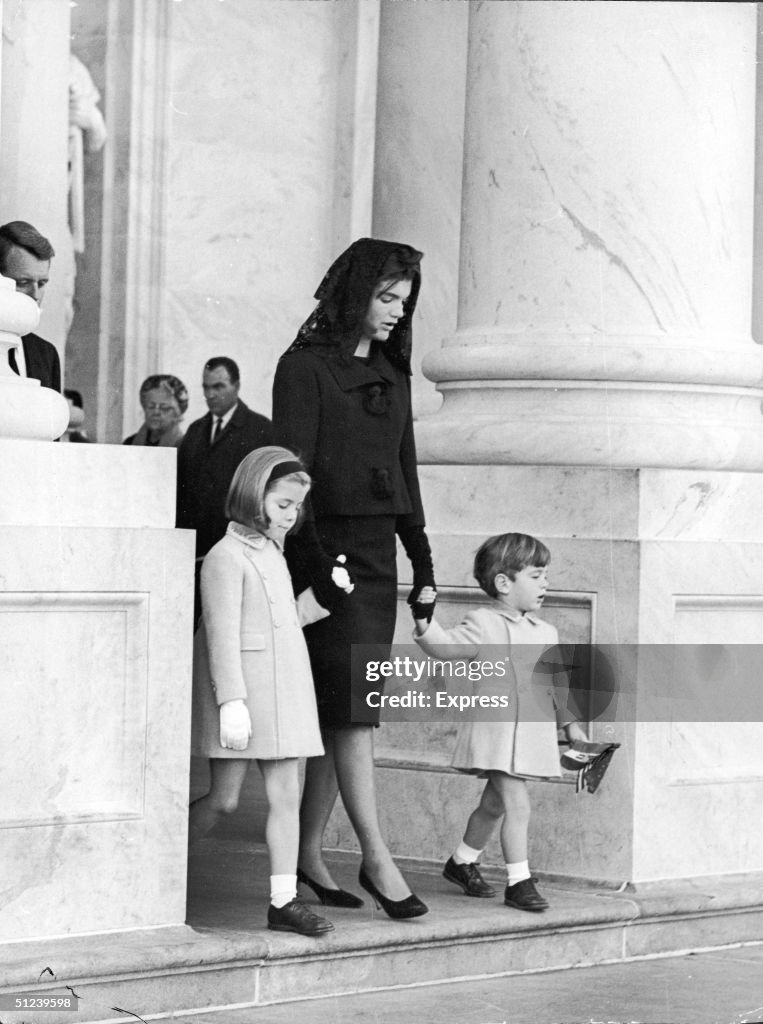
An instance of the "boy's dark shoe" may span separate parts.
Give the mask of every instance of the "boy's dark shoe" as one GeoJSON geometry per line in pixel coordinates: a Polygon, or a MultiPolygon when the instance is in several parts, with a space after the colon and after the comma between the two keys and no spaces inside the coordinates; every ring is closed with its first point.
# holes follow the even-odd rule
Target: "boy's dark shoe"
{"type": "Polygon", "coordinates": [[[486,898],[496,896],[496,891],[486,883],[481,874],[476,863],[457,864],[451,856],[444,866],[442,874],[445,879],[461,887],[467,896],[486,898]]]}
{"type": "Polygon", "coordinates": [[[514,884],[506,886],[504,904],[524,911],[541,912],[548,909],[549,904],[537,891],[532,878],[528,878],[514,884]]]}
{"type": "Polygon", "coordinates": [[[317,936],[333,930],[334,926],[331,921],[316,915],[297,897],[281,908],[277,908],[271,904],[268,908],[268,928],[272,930],[289,931],[308,936],[317,936]]]}

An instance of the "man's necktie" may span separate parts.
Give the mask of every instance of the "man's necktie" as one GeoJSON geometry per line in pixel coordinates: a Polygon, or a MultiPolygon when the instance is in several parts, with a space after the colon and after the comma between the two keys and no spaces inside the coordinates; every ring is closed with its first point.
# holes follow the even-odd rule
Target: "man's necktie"
{"type": "Polygon", "coordinates": [[[216,421],[215,427],[213,433],[212,440],[212,444],[216,443],[219,438],[222,431],[222,417],[218,417],[216,421]]]}
{"type": "Polygon", "coordinates": [[[8,355],[9,364],[12,370],[17,374],[19,373],[15,347],[9,350],[8,355]]]}

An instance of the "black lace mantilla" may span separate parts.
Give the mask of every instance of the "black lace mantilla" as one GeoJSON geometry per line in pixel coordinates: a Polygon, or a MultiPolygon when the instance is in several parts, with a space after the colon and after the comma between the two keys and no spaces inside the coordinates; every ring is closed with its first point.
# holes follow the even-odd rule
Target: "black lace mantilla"
{"type": "Polygon", "coordinates": [[[318,304],[309,317],[302,325],[287,353],[309,347],[327,358],[351,359],[360,338],[362,324],[377,281],[402,273],[410,274],[412,284],[404,315],[398,322],[383,346],[388,362],[411,374],[412,321],[420,286],[420,262],[423,254],[407,244],[367,238],[356,241],[336,259],[324,276],[315,294],[318,304]]]}

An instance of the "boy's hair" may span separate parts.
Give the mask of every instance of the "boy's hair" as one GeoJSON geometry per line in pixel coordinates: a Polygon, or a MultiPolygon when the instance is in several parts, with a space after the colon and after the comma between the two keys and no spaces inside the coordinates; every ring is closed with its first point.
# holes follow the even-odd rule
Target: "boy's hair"
{"type": "Polygon", "coordinates": [[[480,547],[475,556],[473,574],[483,591],[492,597],[497,597],[498,593],[495,586],[495,577],[502,573],[514,580],[517,574],[528,566],[543,567],[548,565],[551,557],[548,548],[539,540],[529,535],[518,533],[507,533],[488,538],[480,547]]]}
{"type": "MultiPolygon", "coordinates": [[[[270,478],[277,466],[287,462],[297,463],[300,468],[279,477],[278,480],[292,480],[309,488],[311,482],[311,478],[295,455],[287,449],[276,446],[266,446],[250,452],[237,467],[227,495],[225,513],[228,519],[263,531],[268,528],[269,523],[265,514],[264,501],[269,489],[270,478]]],[[[294,529],[298,528],[303,518],[303,509],[300,509],[294,529]]]]}

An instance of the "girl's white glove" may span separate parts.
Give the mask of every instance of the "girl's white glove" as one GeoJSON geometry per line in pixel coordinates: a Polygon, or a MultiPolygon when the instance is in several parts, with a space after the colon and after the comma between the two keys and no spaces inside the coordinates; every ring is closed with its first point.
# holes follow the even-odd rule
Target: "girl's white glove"
{"type": "Polygon", "coordinates": [[[343,566],[346,561],[346,557],[344,554],[336,555],[336,562],[342,563],[342,565],[338,565],[333,568],[331,572],[331,577],[334,584],[348,594],[352,593],[354,589],[354,585],[351,580],[349,573],[343,566]]]}
{"type": "Polygon", "coordinates": [[[220,724],[220,745],[224,748],[235,750],[245,750],[252,733],[251,719],[247,705],[243,699],[236,699],[222,703],[219,708],[220,724]]]}

